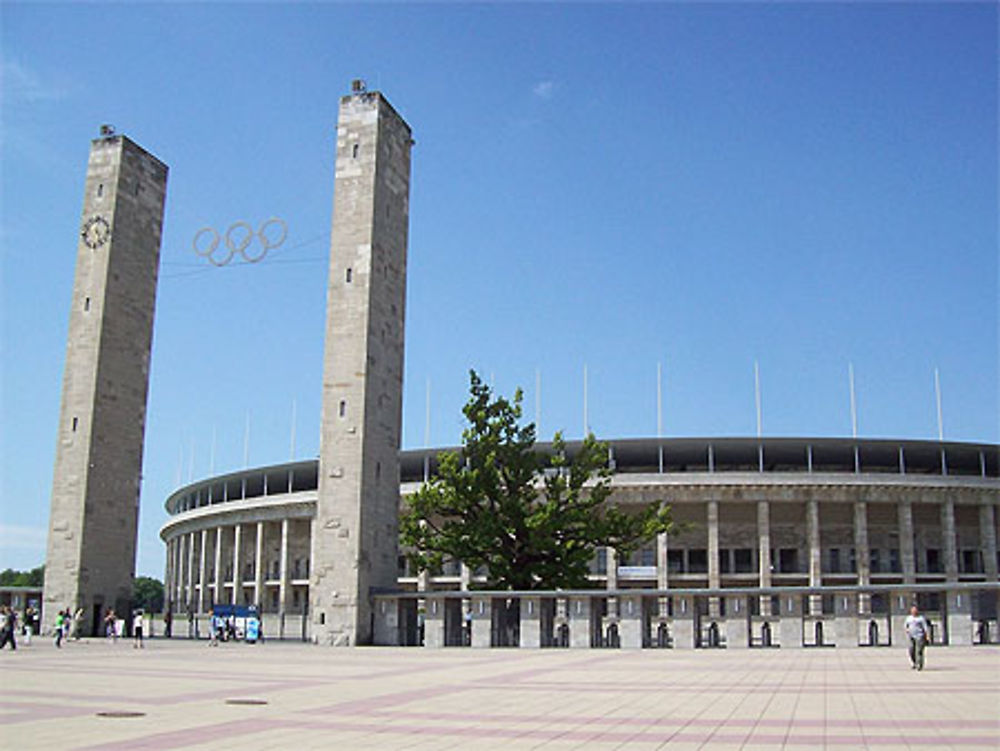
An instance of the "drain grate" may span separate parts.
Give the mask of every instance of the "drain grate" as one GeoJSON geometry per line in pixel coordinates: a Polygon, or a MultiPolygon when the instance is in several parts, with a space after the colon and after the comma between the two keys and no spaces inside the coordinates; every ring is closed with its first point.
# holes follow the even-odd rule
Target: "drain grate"
{"type": "Polygon", "coordinates": [[[95,716],[110,718],[127,718],[142,717],[147,714],[143,712],[129,711],[104,711],[102,712],[97,712],[95,716]]]}
{"type": "Polygon", "coordinates": [[[231,705],[267,705],[268,701],[267,700],[251,698],[237,698],[233,699],[227,699],[225,703],[231,705]]]}

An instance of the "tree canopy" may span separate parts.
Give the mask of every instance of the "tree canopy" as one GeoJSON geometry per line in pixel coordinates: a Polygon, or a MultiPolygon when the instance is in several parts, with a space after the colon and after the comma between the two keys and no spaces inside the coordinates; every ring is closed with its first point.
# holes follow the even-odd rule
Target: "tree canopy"
{"type": "Polygon", "coordinates": [[[37,587],[43,586],[44,578],[44,564],[28,571],[21,571],[8,568],[0,572],[0,586],[37,587]]]}
{"type": "Polygon", "coordinates": [[[157,613],[162,610],[164,602],[164,584],[157,579],[145,576],[139,576],[134,579],[133,588],[133,602],[135,607],[141,608],[147,612],[157,613]]]}
{"type": "Polygon", "coordinates": [[[520,425],[522,393],[518,388],[512,401],[496,396],[473,370],[470,374],[470,398],[462,410],[467,422],[461,451],[440,454],[438,472],[411,497],[400,518],[400,538],[412,563],[420,569],[437,570],[445,560],[460,560],[474,570],[485,569],[490,589],[530,590],[586,587],[589,565],[598,547],[612,547],[623,557],[660,533],[675,529],[668,506],[652,503],[640,510],[623,511],[613,502],[607,446],[590,434],[569,457],[562,435],[556,432],[549,455],[535,451],[535,425],[520,425]]]}

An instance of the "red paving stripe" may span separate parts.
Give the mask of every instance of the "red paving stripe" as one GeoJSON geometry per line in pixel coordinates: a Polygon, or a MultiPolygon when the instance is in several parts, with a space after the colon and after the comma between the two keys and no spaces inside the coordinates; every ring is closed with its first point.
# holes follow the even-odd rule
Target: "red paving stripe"
{"type": "Polygon", "coordinates": [[[238,744],[237,738],[282,726],[270,720],[248,720],[232,721],[177,730],[134,736],[128,739],[79,747],[80,751],[133,751],[138,748],[147,749],[173,749],[191,745],[219,742],[219,748],[238,744]]]}
{"type": "Polygon", "coordinates": [[[569,715],[481,714],[470,715],[462,713],[397,711],[393,710],[373,710],[359,713],[394,718],[407,718],[438,721],[464,721],[506,723],[599,724],[623,724],[652,727],[660,726],[747,727],[785,727],[892,728],[900,727],[918,729],[933,728],[992,730],[1000,730],[1000,722],[961,720],[882,720],[792,719],[717,719],[666,717],[659,718],[569,715]]]}

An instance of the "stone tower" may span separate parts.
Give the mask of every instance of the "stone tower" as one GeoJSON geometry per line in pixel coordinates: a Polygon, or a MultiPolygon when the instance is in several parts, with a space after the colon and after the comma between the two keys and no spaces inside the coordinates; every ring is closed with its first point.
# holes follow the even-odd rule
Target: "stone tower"
{"type": "Polygon", "coordinates": [[[312,540],[310,606],[313,638],[319,643],[345,646],[372,643],[372,590],[396,587],[398,540],[399,460],[404,352],[404,320],[411,137],[410,128],[380,93],[366,91],[361,82],[355,82],[353,93],[341,99],[339,112],[325,338],[318,500],[312,540]]]}
{"type": "Polygon", "coordinates": [[[58,609],[83,607],[82,633],[95,634],[106,607],[125,615],[130,604],[134,574],[145,419],[155,298],[168,167],[130,140],[105,126],[100,137],[92,142],[86,176],[81,227],[78,242],[52,493],[44,588],[45,619],[51,623],[58,609]]]}

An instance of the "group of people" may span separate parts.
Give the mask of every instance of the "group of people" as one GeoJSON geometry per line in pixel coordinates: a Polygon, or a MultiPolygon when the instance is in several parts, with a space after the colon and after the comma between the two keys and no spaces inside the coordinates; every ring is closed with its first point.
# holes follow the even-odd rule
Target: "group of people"
{"type": "Polygon", "coordinates": [[[57,613],[54,630],[54,643],[57,648],[61,648],[63,640],[67,640],[72,636],[75,640],[79,640],[80,636],[80,629],[83,618],[83,608],[79,608],[74,612],[68,607],[57,613]]]}

